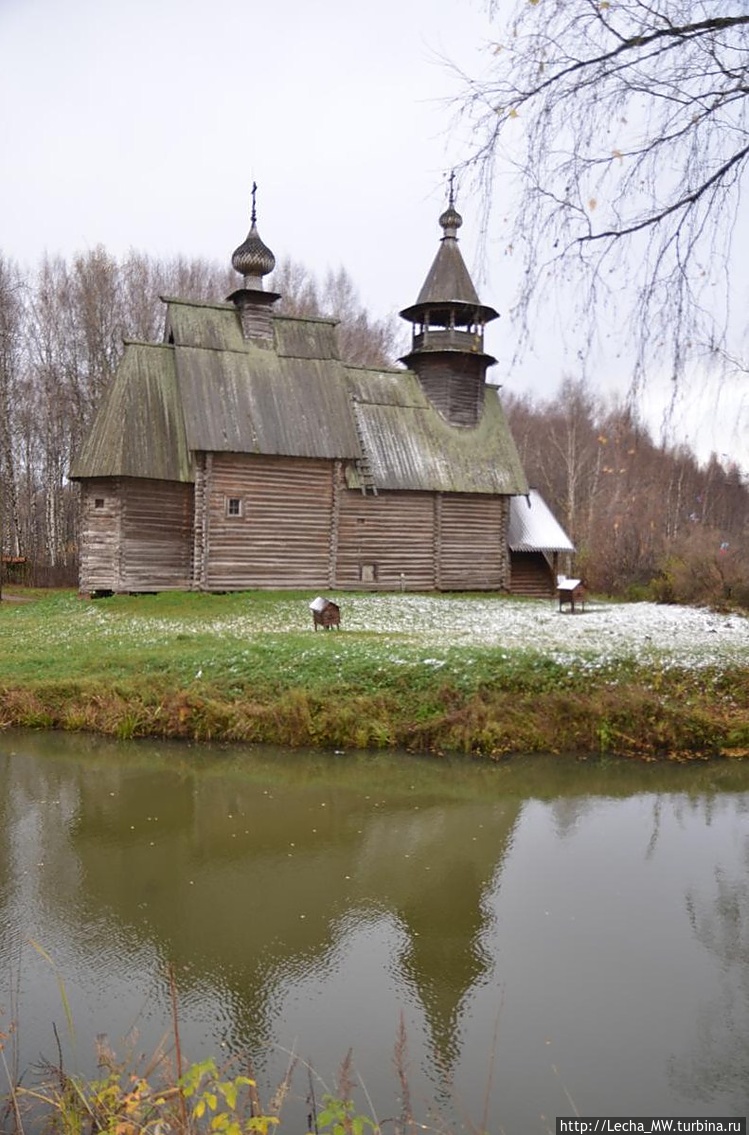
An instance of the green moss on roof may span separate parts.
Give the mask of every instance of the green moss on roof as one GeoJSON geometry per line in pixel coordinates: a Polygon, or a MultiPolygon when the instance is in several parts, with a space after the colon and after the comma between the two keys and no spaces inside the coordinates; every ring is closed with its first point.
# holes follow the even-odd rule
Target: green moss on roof
{"type": "Polygon", "coordinates": [[[167,334],[173,342],[158,345],[128,344],[122,363],[70,474],[72,478],[126,476],[185,481],[194,480],[193,455],[198,452],[237,452],[358,461],[365,450],[376,486],[385,489],[513,494],[528,492],[524,474],[497,396],[487,387],[484,411],[476,428],[452,427],[431,404],[413,372],[345,367],[338,358],[333,321],[273,316],[276,349],[243,339],[238,314],[232,304],[199,304],[168,301],[167,334]]]}
{"type": "Polygon", "coordinates": [[[70,471],[71,480],[89,477],[128,476],[188,482],[194,479],[192,457],[187,444],[172,347],[129,343],[126,347],[122,362],[97,414],[91,430],[70,471]]]}
{"type": "Polygon", "coordinates": [[[355,404],[360,436],[367,453],[372,480],[381,489],[500,494],[522,494],[528,491],[525,474],[496,392],[490,387],[486,387],[483,414],[475,427],[454,427],[431,405],[413,372],[394,374],[349,372],[355,385],[355,404]]]}

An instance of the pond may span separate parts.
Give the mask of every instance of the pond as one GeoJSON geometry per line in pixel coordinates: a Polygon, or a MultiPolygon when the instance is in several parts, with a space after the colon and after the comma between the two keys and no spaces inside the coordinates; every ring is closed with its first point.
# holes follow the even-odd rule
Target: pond
{"type": "Polygon", "coordinates": [[[393,1057],[402,1021],[413,1110],[424,1122],[444,1121],[457,1130],[481,1126],[510,1133],[553,1130],[556,1115],[745,1116],[749,1103],[749,763],[644,764],[537,757],[494,763],[419,759],[403,754],[329,754],[106,741],[71,735],[0,735],[0,998],[6,1024],[16,1018],[19,1066],[57,1057],[57,1031],[67,1069],[93,1072],[96,1035],[135,1061],[170,1040],[169,970],[176,983],[182,1046],[188,1059],[238,1055],[251,1063],[267,1101],[296,1053],[297,1063],[282,1130],[305,1132],[310,1083],[318,1096],[332,1086],[349,1048],[358,1077],[357,1105],[366,1111],[368,1094],[381,1121],[399,1114],[401,1089],[393,1057]]]}

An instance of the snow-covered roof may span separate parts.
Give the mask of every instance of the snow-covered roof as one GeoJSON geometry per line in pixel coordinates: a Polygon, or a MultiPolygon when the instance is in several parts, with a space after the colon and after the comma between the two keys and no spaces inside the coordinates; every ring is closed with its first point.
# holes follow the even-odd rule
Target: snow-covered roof
{"type": "Polygon", "coordinates": [[[530,488],[528,496],[515,496],[511,498],[508,537],[508,543],[511,551],[521,551],[574,552],[574,546],[538,491],[530,488]]]}

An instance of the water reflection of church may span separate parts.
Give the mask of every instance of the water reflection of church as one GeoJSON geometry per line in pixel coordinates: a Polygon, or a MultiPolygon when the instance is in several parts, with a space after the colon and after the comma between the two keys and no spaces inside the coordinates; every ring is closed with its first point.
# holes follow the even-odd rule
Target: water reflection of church
{"type": "MultiPolygon", "coordinates": [[[[746,883],[745,778],[723,769],[719,783],[739,789],[716,793],[713,767],[689,770],[693,793],[685,794],[678,769],[586,764],[582,772],[560,759],[508,766],[443,765],[389,757],[300,757],[143,745],[95,745],[86,757],[87,739],[53,736],[23,741],[25,752],[0,754],[0,945],[8,987],[29,934],[52,956],[73,1003],[81,1058],[93,1052],[93,1034],[105,1028],[116,1047],[146,1007],[143,1050],[169,1030],[168,960],[175,965],[188,1058],[234,1052],[256,1056],[263,1085],[278,1082],[265,1054],[302,1039],[301,1057],[338,1064],[349,1045],[377,1100],[395,1091],[392,1056],[401,999],[414,1045],[412,1069],[426,1098],[445,1106],[440,1091],[484,1098],[494,1022],[499,1026],[496,1096],[515,1118],[514,1128],[528,1131],[528,1108],[565,1106],[553,1071],[554,1045],[563,1045],[569,1082],[584,1086],[586,1095],[627,1099],[648,1080],[652,1115],[671,1097],[694,1102],[703,1115],[745,1111],[749,1002],[746,983],[749,888],[746,883]],[[372,989],[360,999],[351,976],[372,989]],[[660,931],[641,934],[646,914],[660,931]]],[[[51,1025],[61,1008],[54,972],[28,947],[19,980],[21,1067],[55,1051],[51,1025]]]]}
{"type": "Polygon", "coordinates": [[[501,864],[520,806],[515,799],[415,807],[400,774],[390,783],[382,774],[371,794],[320,781],[281,792],[241,779],[164,772],[161,790],[152,772],[146,777],[154,804],[144,812],[144,782],[138,776],[122,777],[113,796],[106,776],[85,777],[72,843],[80,862],[88,904],[108,903],[118,921],[156,945],[159,954],[174,961],[184,995],[215,981],[228,993],[236,1016],[232,1031],[258,1048],[270,1040],[279,983],[311,971],[323,972],[333,950],[345,948],[346,930],[374,913],[388,917],[401,928],[406,944],[392,964],[423,1009],[435,1062],[444,1069],[457,1057],[461,1010],[468,993],[479,986],[492,965],[482,945],[487,916],[485,898],[501,864]]]}

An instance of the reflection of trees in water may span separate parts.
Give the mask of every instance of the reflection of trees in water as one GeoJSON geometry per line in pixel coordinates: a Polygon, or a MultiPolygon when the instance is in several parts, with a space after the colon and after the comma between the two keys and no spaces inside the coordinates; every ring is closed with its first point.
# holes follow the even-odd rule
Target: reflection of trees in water
{"type": "MultiPolygon", "coordinates": [[[[727,812],[734,816],[749,816],[749,793],[743,792],[732,793],[719,791],[722,783],[720,766],[714,766],[709,762],[705,762],[707,769],[716,768],[714,791],[687,792],[652,795],[652,828],[646,852],[646,859],[652,858],[660,839],[663,816],[674,817],[681,828],[685,832],[696,819],[706,829],[723,820],[727,812]],[[664,813],[664,805],[667,801],[668,809],[664,813]]],[[[703,771],[702,780],[707,777],[703,771]]]]}
{"type": "Polygon", "coordinates": [[[50,883],[56,894],[62,889],[75,889],[79,883],[79,870],[77,860],[68,854],[68,827],[75,815],[78,805],[78,794],[66,771],[53,763],[47,766],[14,758],[14,754],[0,754],[0,967],[7,972],[9,950],[15,951],[26,935],[22,916],[30,895],[46,891],[50,883]]]}
{"type": "Polygon", "coordinates": [[[715,873],[715,891],[709,903],[691,891],[686,894],[686,905],[691,925],[697,940],[720,961],[719,995],[704,1006],[699,1015],[693,1051],[689,1055],[672,1061],[670,1072],[674,1085],[687,1097],[709,1104],[717,1095],[735,1100],[736,1114],[745,1114],[749,1100],[749,837],[744,847],[744,869],[739,877],[731,877],[720,866],[715,873]]]}
{"type": "MultiPolygon", "coordinates": [[[[0,792],[0,888],[10,882],[15,847],[39,848],[47,865],[34,882],[45,905],[93,976],[113,964],[129,977],[158,958],[174,961],[181,1002],[207,1028],[217,1028],[231,1047],[257,1050],[272,1039],[288,986],[330,981],[351,929],[380,914],[398,928],[390,961],[398,987],[425,1014],[425,1041],[432,1063],[447,1083],[463,1042],[465,1015],[495,971],[496,958],[486,949],[492,939],[489,897],[496,888],[525,799],[550,799],[558,836],[580,831],[599,802],[595,794],[620,779],[618,795],[630,795],[636,771],[649,789],[673,778],[674,770],[533,764],[531,784],[512,781],[512,767],[474,770],[486,790],[447,800],[441,789],[413,791],[414,772],[391,774],[385,762],[368,762],[366,787],[356,787],[354,759],[340,766],[320,760],[321,770],[276,784],[271,774],[225,775],[216,761],[205,775],[175,749],[167,759],[128,765],[118,748],[110,762],[13,761],[14,808],[0,792]],[[41,822],[51,800],[62,802],[47,830],[41,822]],[[38,812],[41,828],[33,841],[23,833],[38,812]]],[[[716,875],[716,900],[707,907],[696,893],[688,896],[695,937],[721,960],[726,972],[725,996],[703,1013],[693,1059],[674,1064],[672,1073],[696,1098],[711,1099],[724,1083],[740,1099],[745,1068],[749,1066],[749,881],[716,875]]],[[[745,805],[741,797],[704,794],[653,798],[650,856],[656,851],[663,799],[673,799],[677,820],[686,827],[696,815],[706,827],[745,805]]],[[[697,784],[721,772],[700,767],[697,784]]],[[[439,765],[435,779],[452,773],[439,765]]],[[[352,1041],[341,1037],[341,1052],[352,1041]]]]}
{"type": "Polygon", "coordinates": [[[19,968],[18,959],[20,947],[20,938],[17,921],[12,916],[16,886],[12,849],[12,836],[11,815],[13,808],[8,787],[10,758],[0,753],[0,1030],[6,1028],[15,1014],[16,981],[19,968]]]}

